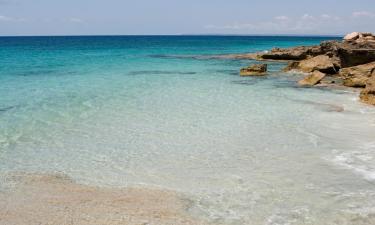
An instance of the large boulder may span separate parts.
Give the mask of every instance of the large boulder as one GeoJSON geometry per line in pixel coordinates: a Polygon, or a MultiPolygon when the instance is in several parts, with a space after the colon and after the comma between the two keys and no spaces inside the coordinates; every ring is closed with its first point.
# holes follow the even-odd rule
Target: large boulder
{"type": "Polygon", "coordinates": [[[368,63],[375,61],[375,45],[373,46],[369,46],[369,48],[364,48],[348,47],[346,46],[338,50],[338,55],[340,59],[342,67],[342,68],[355,66],[368,63]]]}
{"type": "Polygon", "coordinates": [[[302,86],[313,86],[319,83],[326,75],[324,73],[317,71],[315,71],[309,75],[302,80],[301,80],[297,83],[302,86]]]}
{"type": "Polygon", "coordinates": [[[267,70],[267,64],[255,64],[248,67],[244,68],[243,67],[240,71],[240,75],[243,76],[262,76],[266,74],[267,70]]]}
{"type": "Polygon", "coordinates": [[[374,73],[375,69],[375,60],[374,62],[362,65],[346,68],[341,69],[339,73],[340,77],[342,77],[345,86],[354,87],[362,87],[362,88],[366,86],[366,83],[371,75],[374,73]]]}
{"type": "Polygon", "coordinates": [[[334,64],[334,60],[328,56],[324,55],[320,55],[315,57],[303,60],[298,64],[297,69],[298,69],[304,72],[311,72],[316,71],[316,70],[324,73],[333,74],[337,72],[337,71],[334,64]]]}
{"type": "Polygon", "coordinates": [[[375,105],[375,72],[373,72],[371,77],[370,77],[366,83],[366,88],[361,92],[360,97],[361,101],[368,104],[375,105]]]}

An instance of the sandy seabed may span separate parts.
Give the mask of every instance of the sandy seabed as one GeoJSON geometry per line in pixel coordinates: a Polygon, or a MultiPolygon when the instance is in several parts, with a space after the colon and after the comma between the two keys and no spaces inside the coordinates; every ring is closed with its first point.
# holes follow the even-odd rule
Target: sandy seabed
{"type": "Polygon", "coordinates": [[[202,225],[207,223],[188,214],[187,210],[189,207],[190,202],[172,191],[168,191],[140,188],[115,189],[94,187],[78,184],[67,177],[60,175],[26,175],[15,175],[11,177],[15,183],[14,187],[6,189],[0,192],[0,225],[7,225],[117,225],[121,224],[138,225],[177,225],[181,224],[192,225],[202,225]]]}

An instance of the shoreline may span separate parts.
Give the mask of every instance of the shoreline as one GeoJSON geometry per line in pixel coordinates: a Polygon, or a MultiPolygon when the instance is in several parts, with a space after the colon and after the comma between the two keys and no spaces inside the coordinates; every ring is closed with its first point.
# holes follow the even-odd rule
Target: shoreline
{"type": "Polygon", "coordinates": [[[75,224],[73,225],[132,224],[137,225],[141,224],[180,225],[178,224],[191,225],[205,225],[209,223],[193,216],[189,214],[188,210],[191,204],[189,200],[184,198],[177,193],[169,190],[153,189],[141,187],[121,188],[107,188],[84,185],[76,183],[67,176],[58,174],[32,174],[19,173],[10,175],[9,181],[14,185],[0,192],[0,224],[9,225],[36,224],[75,224]]]}
{"type": "Polygon", "coordinates": [[[370,33],[364,33],[354,32],[345,36],[343,41],[322,41],[320,45],[310,46],[300,46],[288,48],[274,48],[270,51],[266,51],[253,53],[221,55],[216,58],[242,60],[253,60],[264,63],[262,64],[257,63],[241,69],[240,76],[263,76],[267,75],[267,62],[283,62],[289,64],[279,72],[292,72],[302,74],[307,74],[304,79],[298,81],[299,86],[304,87],[323,87],[350,88],[358,89],[360,92],[359,97],[361,102],[371,105],[375,105],[375,35],[370,33]]]}

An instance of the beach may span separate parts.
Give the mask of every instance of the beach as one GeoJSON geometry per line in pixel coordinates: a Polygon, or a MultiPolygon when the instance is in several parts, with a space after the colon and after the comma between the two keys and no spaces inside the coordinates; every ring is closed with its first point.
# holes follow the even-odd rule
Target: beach
{"type": "Polygon", "coordinates": [[[375,141],[375,108],[359,101],[359,90],[352,88],[333,88],[322,85],[311,88],[302,87],[297,83],[305,77],[306,73],[282,71],[289,63],[280,61],[267,61],[267,76],[240,77],[240,69],[259,62],[249,58],[236,56],[259,52],[270,52],[274,47],[283,48],[318,45],[323,41],[342,40],[342,37],[236,36],[77,36],[73,37],[0,37],[0,225],[41,224],[221,224],[227,225],[328,224],[366,225],[375,223],[375,141]]]}
{"type": "Polygon", "coordinates": [[[139,188],[115,189],[92,187],[77,184],[69,178],[62,175],[22,174],[13,175],[8,178],[14,182],[15,187],[11,190],[0,193],[0,223],[10,225],[35,224],[85,225],[120,224],[183,224],[190,225],[209,224],[206,222],[200,221],[188,215],[187,210],[190,204],[188,200],[182,198],[173,192],[153,189],[139,188]]]}

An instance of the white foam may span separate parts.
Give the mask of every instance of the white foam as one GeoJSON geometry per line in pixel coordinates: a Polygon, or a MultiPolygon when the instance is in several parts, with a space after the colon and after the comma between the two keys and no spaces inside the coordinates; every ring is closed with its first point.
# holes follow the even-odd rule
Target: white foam
{"type": "Polygon", "coordinates": [[[375,181],[375,165],[373,161],[375,152],[370,150],[364,150],[368,148],[373,148],[374,143],[369,143],[365,145],[364,145],[362,149],[363,151],[340,152],[336,150],[332,153],[336,156],[332,159],[333,163],[342,167],[344,167],[351,170],[357,174],[363,176],[365,180],[371,181],[375,181]]]}

